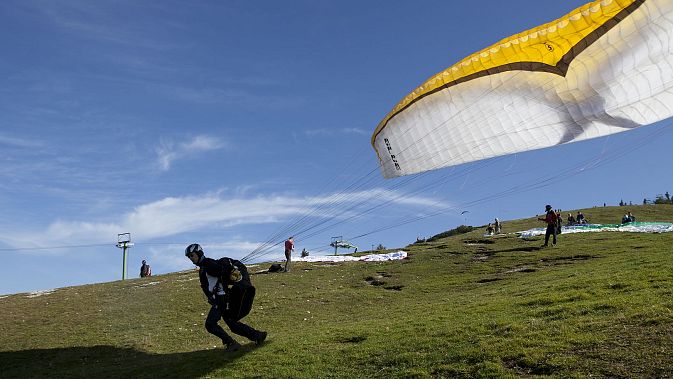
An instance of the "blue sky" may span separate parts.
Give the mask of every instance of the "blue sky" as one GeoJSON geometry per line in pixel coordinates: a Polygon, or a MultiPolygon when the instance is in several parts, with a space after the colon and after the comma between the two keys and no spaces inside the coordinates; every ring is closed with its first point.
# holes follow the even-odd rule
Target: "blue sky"
{"type": "MultiPolygon", "coordinates": [[[[141,259],[147,259],[156,275],[192,267],[182,254],[187,243],[200,242],[209,255],[243,257],[268,240],[272,245],[296,233],[296,246],[320,254],[328,253],[331,236],[342,236],[367,251],[374,244],[400,248],[420,237],[433,235],[465,223],[481,226],[496,217],[506,220],[540,214],[547,202],[560,209],[589,208],[622,200],[638,202],[673,189],[670,121],[603,138],[440,170],[408,179],[382,180],[369,139],[375,126],[400,99],[426,79],[469,54],[510,35],[554,19],[585,3],[581,1],[548,1],[518,0],[505,2],[393,1],[50,1],[0,1],[0,176],[0,255],[0,295],[120,279],[122,252],[116,247],[117,233],[130,232],[135,245],[129,252],[129,277],[136,277],[141,259]]],[[[265,249],[261,260],[281,259],[281,247],[265,249]]]]}

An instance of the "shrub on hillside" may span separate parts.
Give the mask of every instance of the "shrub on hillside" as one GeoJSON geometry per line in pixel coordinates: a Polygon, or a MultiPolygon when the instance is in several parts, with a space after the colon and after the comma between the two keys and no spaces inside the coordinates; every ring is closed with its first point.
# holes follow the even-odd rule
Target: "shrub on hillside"
{"type": "Polygon", "coordinates": [[[461,225],[456,228],[439,234],[438,234],[427,239],[427,242],[431,242],[439,239],[448,237],[456,235],[463,234],[470,232],[475,229],[471,226],[461,225]]]}
{"type": "MultiPolygon", "coordinates": [[[[668,198],[663,196],[664,195],[657,195],[655,201],[654,199],[654,204],[672,204],[671,199],[669,194],[668,198]]],[[[665,194],[668,195],[668,193],[665,194]]]]}

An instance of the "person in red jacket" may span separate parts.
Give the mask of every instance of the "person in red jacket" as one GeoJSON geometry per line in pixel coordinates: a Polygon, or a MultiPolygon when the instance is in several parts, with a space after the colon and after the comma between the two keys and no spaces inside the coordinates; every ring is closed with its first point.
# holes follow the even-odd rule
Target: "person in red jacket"
{"type": "Polygon", "coordinates": [[[284,269],[285,272],[290,272],[291,255],[294,248],[294,241],[292,236],[285,241],[285,249],[284,253],[285,255],[286,261],[284,269]]]}
{"type": "Polygon", "coordinates": [[[557,213],[553,210],[551,205],[546,205],[545,208],[546,214],[545,218],[538,218],[538,220],[547,222],[547,227],[545,235],[545,241],[543,247],[547,247],[548,245],[550,235],[554,235],[553,236],[552,246],[555,246],[557,242],[557,213]]]}

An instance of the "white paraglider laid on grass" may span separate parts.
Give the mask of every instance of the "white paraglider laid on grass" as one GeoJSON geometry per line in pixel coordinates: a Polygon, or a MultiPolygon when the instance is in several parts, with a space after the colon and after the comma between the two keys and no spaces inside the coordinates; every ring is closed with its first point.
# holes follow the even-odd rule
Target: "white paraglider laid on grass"
{"type": "Polygon", "coordinates": [[[382,261],[401,260],[407,258],[407,252],[403,251],[396,251],[398,252],[383,254],[373,254],[355,257],[357,256],[338,255],[338,256],[333,255],[327,256],[310,256],[302,258],[296,258],[295,261],[310,262],[336,262],[359,261],[365,261],[369,262],[376,261],[382,261]]]}
{"type": "MultiPolygon", "coordinates": [[[[673,223],[661,222],[632,222],[634,223],[622,224],[587,224],[567,226],[562,226],[562,234],[593,232],[625,232],[648,233],[660,233],[673,232],[673,223]]],[[[535,228],[524,231],[516,232],[521,238],[533,237],[545,234],[545,228],[535,228]]]]}

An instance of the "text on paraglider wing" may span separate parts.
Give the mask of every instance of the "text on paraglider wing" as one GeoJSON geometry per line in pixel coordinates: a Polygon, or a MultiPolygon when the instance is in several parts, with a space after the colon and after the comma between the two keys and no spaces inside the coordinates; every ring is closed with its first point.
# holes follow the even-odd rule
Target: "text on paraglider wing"
{"type": "Polygon", "coordinates": [[[397,170],[401,170],[401,168],[394,154],[393,154],[391,145],[388,139],[384,137],[384,141],[386,145],[386,147],[390,155],[391,159],[394,164],[394,165],[397,170]]]}

